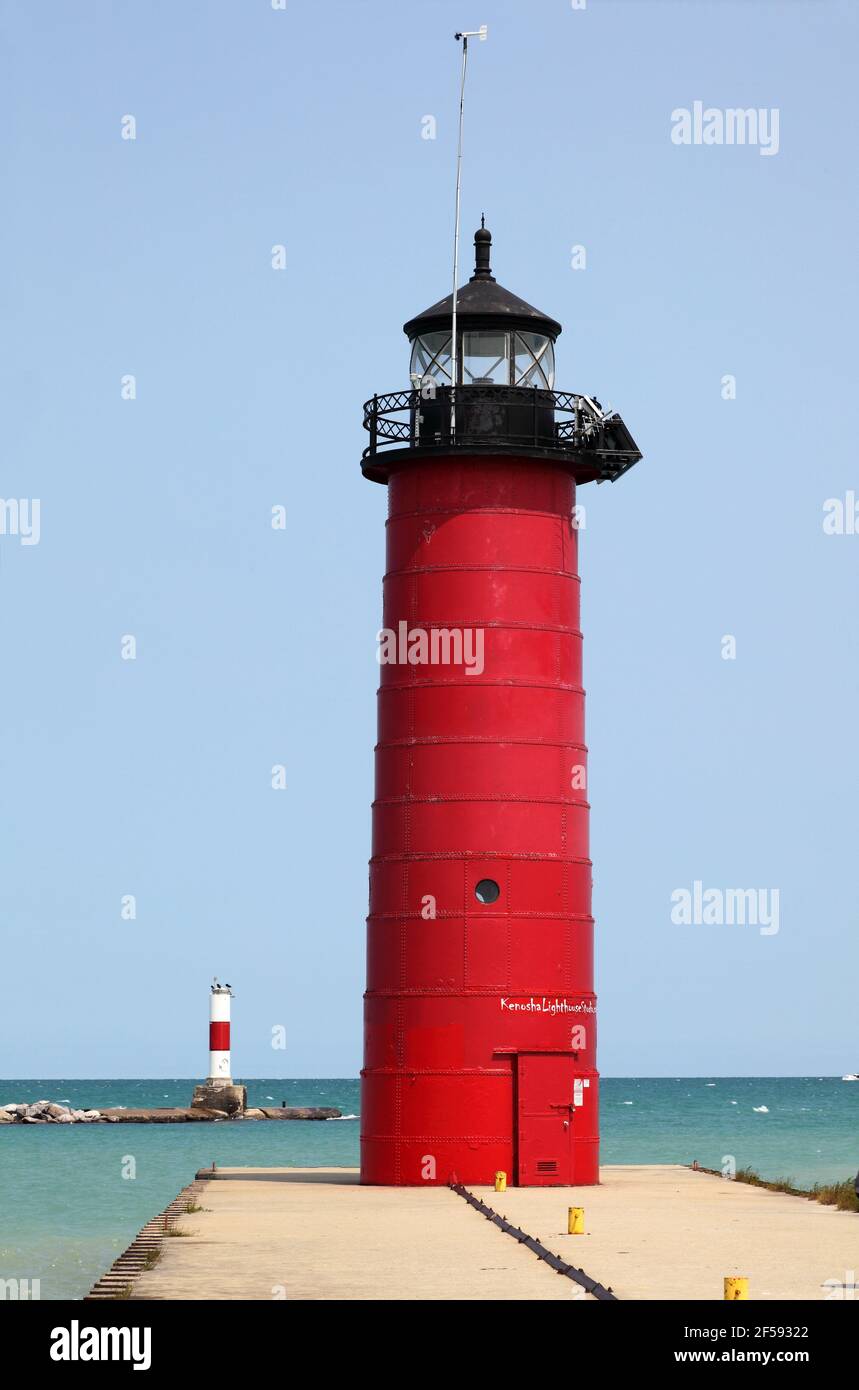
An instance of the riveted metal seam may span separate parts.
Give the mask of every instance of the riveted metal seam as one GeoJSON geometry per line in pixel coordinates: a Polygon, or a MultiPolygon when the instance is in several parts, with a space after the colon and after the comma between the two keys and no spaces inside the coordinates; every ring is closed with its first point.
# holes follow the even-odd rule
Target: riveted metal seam
{"type": "MultiPolygon", "coordinates": [[[[445,629],[452,630],[470,628],[481,629],[485,631],[503,631],[547,633],[579,639],[583,639],[583,632],[578,628],[567,624],[547,623],[536,623],[523,619],[512,619],[502,622],[495,619],[478,616],[437,617],[433,618],[415,616],[407,620],[410,631],[436,630],[445,629]]],[[[396,666],[451,665],[462,664],[453,662],[392,662],[379,663],[387,667],[396,666]]]]}
{"type": "Polygon", "coordinates": [[[416,566],[406,566],[386,571],[383,580],[420,574],[449,573],[492,573],[531,574],[547,577],[553,577],[580,584],[580,576],[574,572],[552,566],[520,565],[504,563],[463,564],[452,562],[416,566]]]}
{"type": "Polygon", "coordinates": [[[543,805],[553,805],[570,806],[585,810],[590,810],[590,803],[549,797],[525,796],[503,793],[474,795],[466,793],[416,796],[405,793],[401,795],[377,798],[372,803],[372,807],[391,805],[426,805],[471,803],[476,804],[491,803],[543,805]]]}
{"type": "MultiPolygon", "coordinates": [[[[368,998],[388,998],[433,996],[456,999],[465,995],[472,997],[489,997],[504,996],[510,992],[509,987],[500,982],[491,986],[450,987],[450,985],[409,987],[398,989],[368,989],[364,995],[368,998]]],[[[596,998],[594,992],[575,989],[566,990],[560,987],[547,987],[544,982],[532,985],[516,983],[515,994],[539,994],[544,997],[563,995],[572,995],[578,1000],[586,1002],[596,998]]]]}
{"type": "Polygon", "coordinates": [[[399,852],[391,852],[373,856],[369,864],[392,864],[404,859],[411,861],[431,861],[436,860],[453,861],[461,858],[498,861],[508,858],[512,861],[527,863],[574,863],[586,866],[593,866],[589,857],[570,855],[564,858],[556,853],[544,852],[521,853],[509,851],[478,851],[474,850],[460,851],[449,850],[435,851],[421,850],[406,856],[399,852]]]}
{"type": "MultiPolygon", "coordinates": [[[[511,920],[524,922],[544,919],[554,921],[580,921],[585,924],[594,922],[592,914],[566,911],[555,912],[524,909],[520,911],[511,911],[510,916],[511,920]]],[[[417,911],[404,912],[377,912],[369,914],[366,920],[370,922],[399,921],[404,918],[415,921],[425,920],[422,913],[417,911]]],[[[436,919],[457,920],[464,918],[464,912],[456,909],[436,911],[436,919]]],[[[488,909],[480,913],[483,919],[504,921],[504,914],[494,914],[488,909]]]]}
{"type": "MultiPolygon", "coordinates": [[[[552,681],[544,681],[524,680],[513,678],[501,680],[488,680],[480,676],[476,678],[458,678],[450,680],[435,680],[429,677],[416,677],[411,681],[389,681],[377,688],[377,695],[395,691],[466,688],[470,690],[481,689],[507,690],[511,689],[526,690],[533,689],[585,696],[587,691],[581,685],[552,681]]],[[[409,667],[410,670],[417,671],[419,667],[409,667]]]]}
{"type": "MultiPolygon", "coordinates": [[[[586,744],[573,740],[567,740],[557,737],[551,739],[512,737],[494,738],[490,736],[458,736],[449,737],[445,736],[425,736],[417,737],[409,736],[377,742],[374,751],[407,747],[469,746],[473,745],[494,747],[554,747],[588,753],[586,744]]],[[[410,691],[415,688],[409,685],[410,691]]]]}
{"type": "Polygon", "coordinates": [[[386,522],[386,527],[400,521],[429,518],[436,516],[506,516],[523,517],[527,519],[540,518],[552,521],[557,520],[560,514],[555,510],[504,507],[500,506],[494,507],[485,505],[472,507],[464,505],[448,508],[434,505],[413,510],[398,512],[394,515],[389,515],[386,522]]]}

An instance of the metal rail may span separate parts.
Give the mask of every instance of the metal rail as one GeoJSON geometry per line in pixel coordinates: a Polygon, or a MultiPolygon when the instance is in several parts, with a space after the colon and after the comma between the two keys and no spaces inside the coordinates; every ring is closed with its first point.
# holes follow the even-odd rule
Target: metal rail
{"type": "Polygon", "coordinates": [[[450,431],[448,407],[451,387],[441,387],[427,395],[419,389],[407,389],[370,398],[363,406],[363,425],[371,437],[362,457],[367,462],[391,449],[453,448],[460,450],[471,448],[505,450],[532,449],[546,454],[579,455],[584,463],[591,459],[595,474],[613,481],[640,459],[642,455],[617,412],[603,411],[593,399],[577,393],[505,386],[461,386],[457,387],[458,419],[455,435],[450,431]]]}
{"type": "Polygon", "coordinates": [[[511,1235],[520,1244],[531,1250],[544,1262],[560,1274],[577,1283],[595,1298],[602,1301],[619,1301],[613,1291],[592,1279],[582,1270],[564,1261],[561,1257],[550,1252],[540,1241],[513,1225],[460,1184],[450,1183],[451,1189],[477,1211],[506,1234],[511,1235]]]}

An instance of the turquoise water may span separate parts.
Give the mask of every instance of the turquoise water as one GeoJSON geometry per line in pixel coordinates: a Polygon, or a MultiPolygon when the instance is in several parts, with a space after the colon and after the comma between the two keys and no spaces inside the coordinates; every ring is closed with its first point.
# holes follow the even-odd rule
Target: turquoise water
{"type": "MultiPolygon", "coordinates": [[[[40,1279],[42,1299],[80,1298],[151,1217],[164,1208],[202,1165],[351,1166],[358,1164],[358,1080],[244,1080],[251,1104],[336,1106],[350,1119],[322,1122],[231,1122],[165,1125],[0,1126],[0,1278],[40,1279]]],[[[603,1079],[601,1084],[602,1156],[603,1163],[689,1163],[696,1158],[703,1166],[720,1168],[725,1154],[770,1178],[790,1176],[800,1185],[852,1177],[859,1166],[859,1086],[831,1078],[603,1079]]],[[[0,1102],[51,1099],[86,1108],[187,1105],[195,1083],[191,1079],[90,1081],[0,1080],[0,1102]]]]}

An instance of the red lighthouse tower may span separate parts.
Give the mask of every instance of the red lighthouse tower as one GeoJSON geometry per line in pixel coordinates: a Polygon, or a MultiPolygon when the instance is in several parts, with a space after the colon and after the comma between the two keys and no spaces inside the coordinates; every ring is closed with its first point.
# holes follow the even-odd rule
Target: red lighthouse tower
{"type": "Polygon", "coordinates": [[[364,422],[371,435],[362,466],[366,478],[388,485],[389,505],[380,664],[362,1100],[361,1180],[370,1184],[488,1183],[499,1169],[520,1185],[598,1182],[598,1110],[587,782],[575,503],[577,484],[616,478],[642,457],[620,417],[586,396],[554,391],[554,346],[562,326],[497,284],[490,266],[491,233],[477,231],[475,273],[457,295],[456,352],[452,353],[452,295],[408,322],[412,388],[367,402],[364,422]]]}

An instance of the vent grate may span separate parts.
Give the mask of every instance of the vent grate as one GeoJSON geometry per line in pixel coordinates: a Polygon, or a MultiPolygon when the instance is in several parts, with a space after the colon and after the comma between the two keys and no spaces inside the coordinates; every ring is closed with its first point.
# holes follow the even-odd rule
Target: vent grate
{"type": "Polygon", "coordinates": [[[536,1168],[538,1173],[553,1173],[558,1171],[558,1163],[554,1160],[537,1160],[536,1168]]]}

